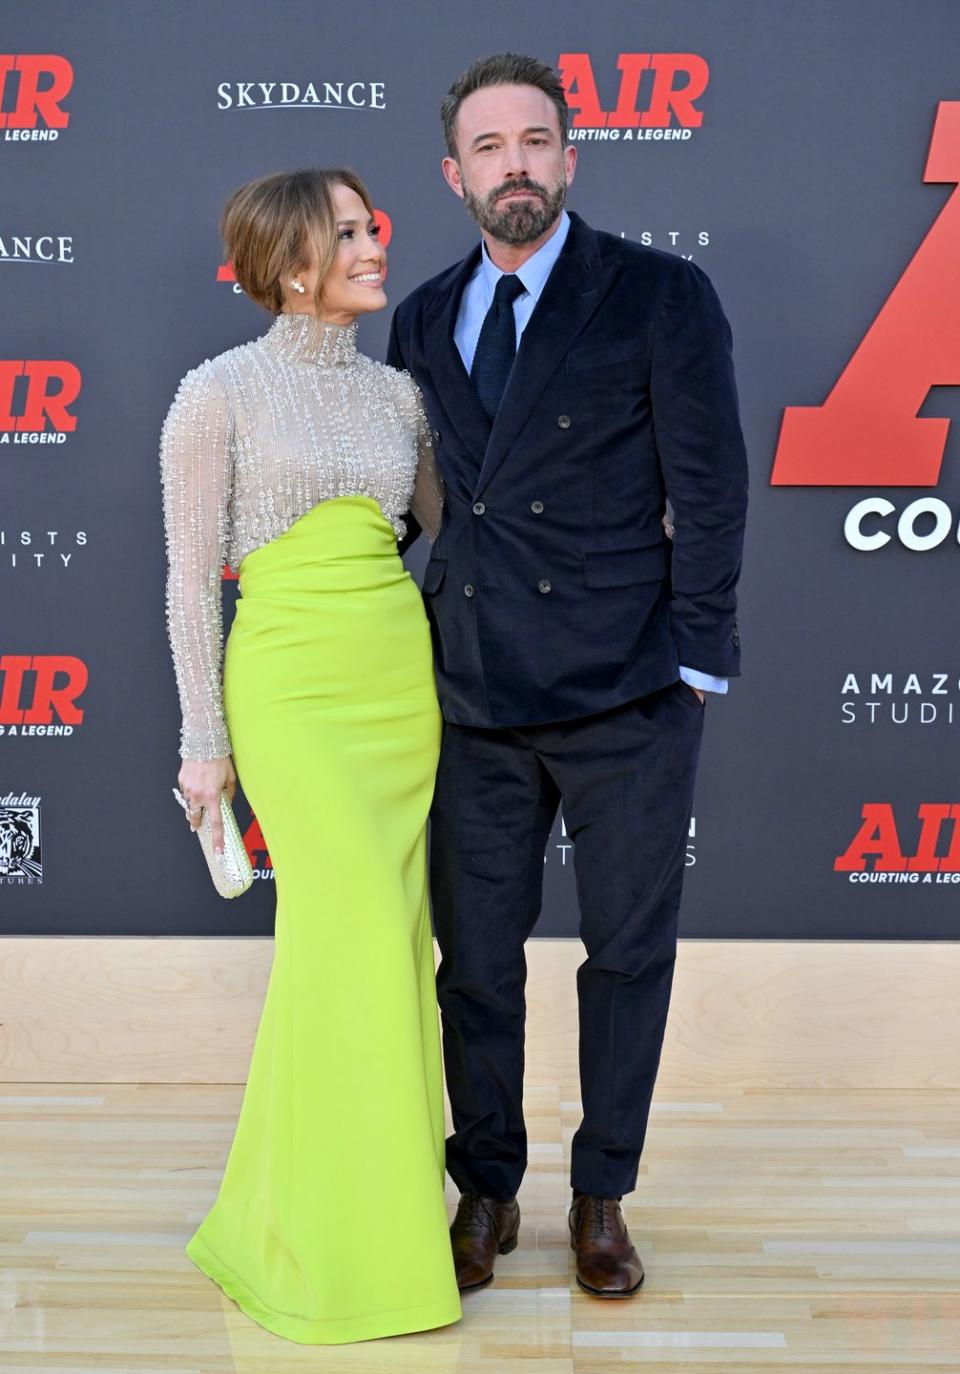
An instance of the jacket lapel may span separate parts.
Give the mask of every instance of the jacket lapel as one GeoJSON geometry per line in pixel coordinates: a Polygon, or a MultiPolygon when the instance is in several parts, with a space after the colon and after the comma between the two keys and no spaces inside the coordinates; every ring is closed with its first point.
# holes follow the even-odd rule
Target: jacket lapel
{"type": "Polygon", "coordinates": [[[480,259],[479,246],[449,273],[435,293],[425,312],[425,345],[431,378],[446,411],[461,440],[476,461],[476,471],[480,468],[490,437],[491,423],[481,405],[474,385],[465,368],[454,338],[454,332],[462,294],[480,259]]]}
{"type": "Polygon", "coordinates": [[[573,341],[606,294],[612,272],[604,271],[594,232],[575,214],[571,213],[571,229],[560,255],[548,278],[538,303],[523,333],[514,365],[492,428],[474,496],[479,494],[505,459],[540,399],[544,386],[565,357],[573,341]]]}

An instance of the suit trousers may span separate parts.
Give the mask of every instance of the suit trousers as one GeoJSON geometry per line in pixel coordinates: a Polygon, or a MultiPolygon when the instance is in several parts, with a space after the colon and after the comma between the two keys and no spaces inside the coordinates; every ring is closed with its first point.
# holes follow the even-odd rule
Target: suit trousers
{"type": "Polygon", "coordinates": [[[503,1200],[517,1193],[528,1158],[522,1105],[526,968],[524,945],[540,915],[545,847],[560,803],[572,842],[582,941],[588,956],[578,969],[579,1063],[583,1117],[572,1144],[571,1186],[582,1192],[613,1198],[634,1190],[662,1045],[676,955],[677,924],[704,708],[691,688],[681,681],[599,715],[560,723],[508,729],[484,729],[445,723],[432,815],[431,878],[434,918],[442,957],[438,977],[446,1073],[454,1129],[447,1141],[447,1169],[460,1190],[503,1200]]]}

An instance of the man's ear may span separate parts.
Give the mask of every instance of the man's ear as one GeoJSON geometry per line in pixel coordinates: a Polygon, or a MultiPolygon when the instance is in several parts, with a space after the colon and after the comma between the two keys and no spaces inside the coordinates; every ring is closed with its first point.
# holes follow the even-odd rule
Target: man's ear
{"type": "Polygon", "coordinates": [[[464,199],[464,193],[460,167],[455,158],[447,156],[442,159],[441,165],[442,173],[446,182],[458,197],[464,199]]]}
{"type": "Polygon", "coordinates": [[[564,151],[564,155],[566,178],[568,186],[572,183],[575,173],[577,161],[577,150],[575,146],[568,144],[564,151]]]}

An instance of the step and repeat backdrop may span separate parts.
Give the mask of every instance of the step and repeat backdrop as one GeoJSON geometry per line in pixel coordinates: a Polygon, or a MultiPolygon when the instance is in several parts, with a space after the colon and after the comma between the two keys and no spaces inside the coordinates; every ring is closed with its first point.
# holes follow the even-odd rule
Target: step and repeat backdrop
{"type": "MultiPolygon", "coordinates": [[[[241,794],[236,806],[258,881],[239,902],[218,899],[170,791],[178,770],[178,709],[164,626],[158,432],[180,376],[200,361],[264,331],[269,321],[239,292],[217,236],[219,210],[233,187],[263,173],[309,165],[350,164],[369,182],[389,246],[391,304],[471,248],[477,231],[441,180],[438,105],[450,82],[475,56],[508,49],[538,54],[563,72],[580,163],[569,203],[593,226],[695,260],[714,280],[732,323],[753,490],[742,592],[743,677],[711,702],[688,859],[683,934],[707,937],[956,938],[960,930],[960,634],[958,630],[960,479],[960,7],[952,0],[654,2],[450,5],[369,0],[131,0],[127,3],[37,1],[5,6],[0,27],[0,931],[10,934],[245,934],[271,931],[276,887],[264,839],[241,794]]],[[[559,821],[548,847],[541,935],[575,935],[578,923],[572,847],[559,821]]],[[[383,358],[390,311],[362,323],[361,347],[383,358]]],[[[237,590],[227,571],[223,588],[228,625],[237,590]]]]}

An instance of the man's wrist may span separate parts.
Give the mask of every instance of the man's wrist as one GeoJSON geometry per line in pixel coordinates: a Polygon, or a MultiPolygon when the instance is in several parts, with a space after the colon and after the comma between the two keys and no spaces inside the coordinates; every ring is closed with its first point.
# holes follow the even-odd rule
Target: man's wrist
{"type": "Polygon", "coordinates": [[[681,665],[679,669],[680,678],[691,687],[703,693],[709,692],[723,695],[728,692],[728,680],[685,667],[681,665]]]}

